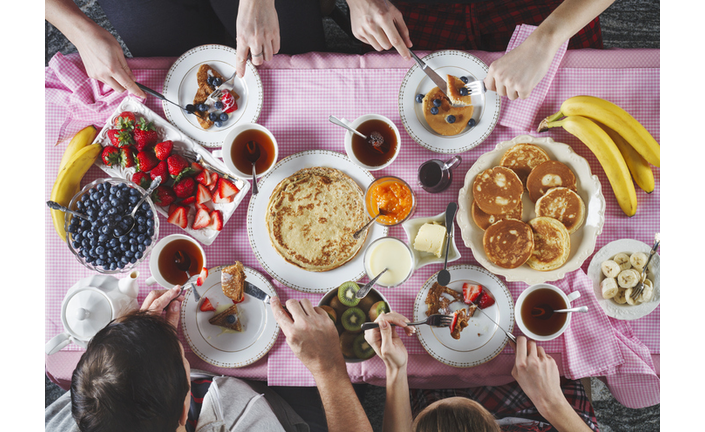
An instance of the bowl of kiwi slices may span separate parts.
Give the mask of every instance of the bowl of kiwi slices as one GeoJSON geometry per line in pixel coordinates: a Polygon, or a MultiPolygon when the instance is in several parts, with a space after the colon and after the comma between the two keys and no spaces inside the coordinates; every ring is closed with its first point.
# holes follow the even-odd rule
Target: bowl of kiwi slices
{"type": "Polygon", "coordinates": [[[391,310],[389,304],[382,294],[373,287],[363,299],[356,298],[355,294],[364,284],[347,280],[338,287],[333,289],[323,296],[317,305],[326,311],[335,324],[338,331],[341,348],[346,362],[351,363],[356,363],[364,361],[374,356],[375,352],[364,338],[364,334],[361,330],[361,326],[364,322],[375,321],[378,316],[391,310]]]}

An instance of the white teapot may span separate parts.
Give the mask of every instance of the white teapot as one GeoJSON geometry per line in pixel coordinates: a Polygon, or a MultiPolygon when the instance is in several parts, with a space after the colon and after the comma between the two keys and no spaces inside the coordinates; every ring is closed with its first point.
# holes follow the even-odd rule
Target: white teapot
{"type": "Polygon", "coordinates": [[[136,280],[139,275],[139,271],[133,271],[121,280],[107,275],[95,275],[87,277],[77,282],[73,287],[69,289],[62,303],[61,318],[65,331],[48,341],[45,346],[45,351],[47,355],[53,354],[72,342],[84,348],[93,336],[115,318],[122,316],[139,307],[137,302],[138,288],[136,280]]]}

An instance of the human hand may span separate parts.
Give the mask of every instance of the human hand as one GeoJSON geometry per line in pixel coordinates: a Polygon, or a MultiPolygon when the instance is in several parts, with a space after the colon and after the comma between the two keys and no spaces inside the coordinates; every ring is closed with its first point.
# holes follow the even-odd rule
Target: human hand
{"type": "Polygon", "coordinates": [[[403,327],[407,335],[411,335],[415,333],[415,328],[405,325],[410,321],[400,314],[393,312],[381,314],[375,321],[380,324],[378,328],[365,331],[365,339],[383,361],[388,369],[397,370],[404,368],[408,360],[408,354],[404,345],[396,330],[392,326],[392,324],[403,327]]]}
{"type": "Polygon", "coordinates": [[[369,44],[377,51],[387,50],[394,47],[404,59],[411,60],[409,50],[413,45],[409,36],[409,32],[401,13],[392,3],[386,0],[347,0],[350,10],[352,30],[355,37],[365,43],[369,44]]]}
{"type": "Polygon", "coordinates": [[[237,30],[236,41],[237,47],[236,56],[237,60],[236,69],[238,77],[244,77],[248,56],[251,56],[251,61],[255,66],[259,66],[265,61],[270,61],[274,54],[278,53],[280,48],[280,33],[278,17],[273,0],[263,0],[251,1],[241,0],[239,6],[236,24],[237,30]]]}
{"type": "Polygon", "coordinates": [[[145,310],[153,314],[160,315],[166,310],[165,319],[177,329],[180,319],[181,303],[185,298],[181,293],[181,286],[177,285],[167,291],[166,289],[154,290],[150,292],[143,302],[140,310],[145,310]]]}
{"type": "Polygon", "coordinates": [[[567,402],[560,387],[560,377],[557,365],[554,359],[544,351],[543,347],[537,346],[534,340],[529,340],[524,336],[517,337],[515,364],[511,374],[517,381],[525,393],[542,413],[567,402]]]}
{"type": "Polygon", "coordinates": [[[299,301],[292,299],[287,300],[286,305],[287,311],[282,306],[277,296],[271,298],[271,306],[275,319],[281,328],[286,337],[286,341],[294,353],[315,377],[319,374],[326,372],[336,372],[345,371],[345,363],[339,343],[339,339],[336,327],[326,312],[318,307],[314,307],[308,299],[303,299],[299,301]]]}

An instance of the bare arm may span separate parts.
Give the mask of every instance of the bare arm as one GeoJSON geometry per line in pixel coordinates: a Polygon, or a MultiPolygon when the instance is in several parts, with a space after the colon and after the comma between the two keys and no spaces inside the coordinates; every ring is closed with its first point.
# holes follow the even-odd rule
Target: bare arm
{"type": "Polygon", "coordinates": [[[413,46],[409,36],[409,32],[401,13],[389,0],[346,0],[350,10],[352,31],[356,38],[370,45],[377,51],[387,50],[394,47],[405,60],[410,60],[409,48],[413,46]]]}
{"type": "Polygon", "coordinates": [[[236,53],[237,61],[236,70],[239,77],[243,77],[246,70],[246,62],[249,56],[254,66],[259,66],[265,61],[270,61],[274,55],[280,51],[280,31],[278,17],[275,7],[274,0],[240,0],[236,24],[237,32],[236,39],[237,49],[236,53]]]}

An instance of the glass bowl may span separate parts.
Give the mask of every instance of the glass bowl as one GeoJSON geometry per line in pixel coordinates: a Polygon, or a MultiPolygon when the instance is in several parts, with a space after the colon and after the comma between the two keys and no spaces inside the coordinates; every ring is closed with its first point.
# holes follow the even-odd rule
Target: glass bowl
{"type": "MultiPolygon", "coordinates": [[[[94,271],[105,274],[125,273],[130,271],[146,258],[154,245],[159,234],[159,220],[156,209],[151,197],[147,197],[140,207],[144,207],[145,227],[141,233],[137,223],[130,233],[117,236],[114,230],[119,227],[119,221],[111,221],[113,226],[104,230],[104,218],[115,208],[109,199],[117,195],[117,191],[123,188],[138,190],[139,194],[130,193],[124,211],[117,210],[114,214],[122,217],[130,213],[136,203],[147,192],[143,188],[129,180],[114,177],[98,179],[84,186],[70,201],[68,208],[88,215],[92,220],[85,222],[79,217],[66,212],[65,218],[66,240],[70,250],[81,264],[94,271]],[[89,195],[93,189],[95,194],[103,194],[96,197],[102,208],[94,209],[92,217],[84,204],[90,200],[89,195]],[[95,221],[99,227],[96,231],[91,230],[95,221]],[[81,224],[92,224],[79,229],[81,224]],[[122,257],[127,257],[127,262],[122,262],[122,257]],[[100,235],[106,236],[101,243],[100,235]],[[103,246],[103,250],[96,250],[99,246],[103,246]],[[100,215],[99,211],[104,211],[105,215],[100,215]],[[113,188],[116,192],[111,195],[113,188]],[[93,249],[94,255],[89,254],[93,249]],[[96,241],[91,245],[94,237],[96,241]],[[115,262],[114,267],[110,262],[115,262]],[[76,222],[72,225],[74,218],[76,222]]],[[[136,214],[139,219],[141,211],[136,214]]]]}
{"type": "Polygon", "coordinates": [[[392,204],[399,202],[397,193],[401,190],[405,190],[409,193],[411,201],[410,208],[404,217],[396,218],[388,223],[385,221],[386,215],[381,216],[375,220],[375,223],[386,226],[393,226],[401,224],[412,216],[415,210],[416,204],[415,194],[409,184],[400,178],[393,176],[385,176],[377,179],[370,184],[367,189],[365,195],[365,206],[369,215],[373,217],[377,216],[379,209],[378,205],[373,200],[373,193],[377,188],[390,186],[391,200],[392,204]]]}
{"type": "Polygon", "coordinates": [[[376,285],[387,288],[391,288],[399,286],[406,282],[414,272],[416,265],[416,258],[411,248],[404,242],[394,237],[387,236],[379,238],[372,242],[367,248],[364,253],[363,261],[365,270],[370,279],[375,278],[383,269],[388,268],[388,270],[376,283],[376,285]],[[385,276],[401,271],[402,262],[400,254],[402,254],[401,250],[404,250],[408,255],[410,262],[409,270],[405,277],[394,283],[388,284],[385,283],[385,276]],[[370,263],[373,258],[372,255],[378,247],[386,242],[393,243],[399,248],[389,253],[384,253],[380,252],[381,256],[388,261],[384,262],[376,258],[376,269],[372,269],[370,263]]]}

